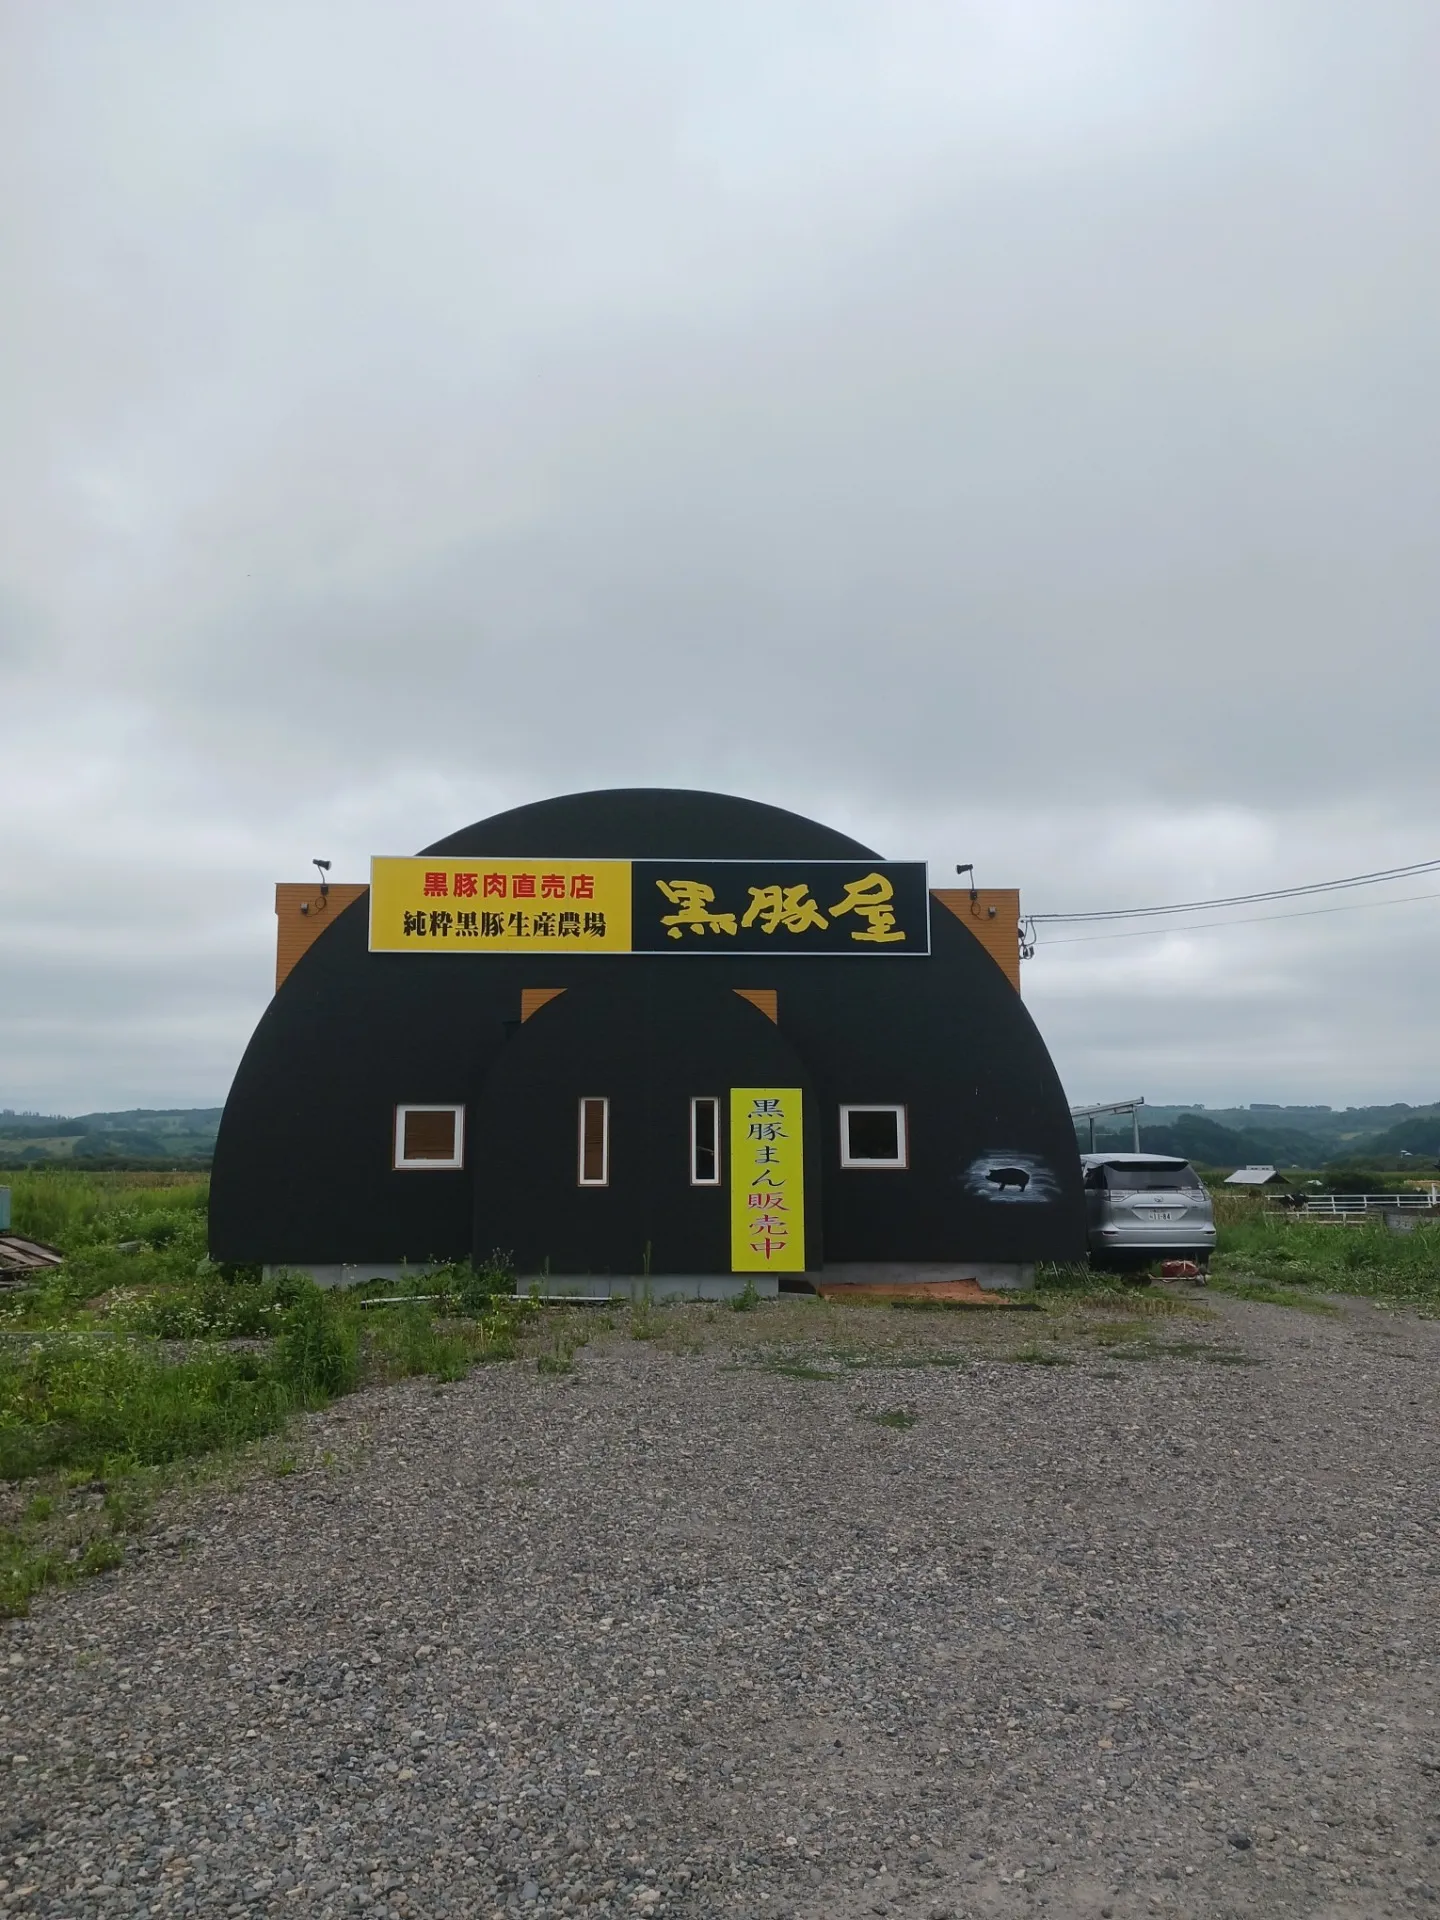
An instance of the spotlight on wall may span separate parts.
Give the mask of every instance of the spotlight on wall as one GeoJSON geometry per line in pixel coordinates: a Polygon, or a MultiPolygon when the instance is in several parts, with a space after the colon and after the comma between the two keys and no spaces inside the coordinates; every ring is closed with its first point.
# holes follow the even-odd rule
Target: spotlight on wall
{"type": "Polygon", "coordinates": [[[319,870],[321,885],[321,894],[322,906],[328,903],[329,882],[328,875],[332,864],[331,860],[315,858],[311,862],[319,870]]]}
{"type": "Polygon", "coordinates": [[[965,864],[956,866],[957,877],[968,874],[970,878],[969,889],[969,896],[972,908],[977,903],[978,893],[975,883],[973,862],[965,864]]]}

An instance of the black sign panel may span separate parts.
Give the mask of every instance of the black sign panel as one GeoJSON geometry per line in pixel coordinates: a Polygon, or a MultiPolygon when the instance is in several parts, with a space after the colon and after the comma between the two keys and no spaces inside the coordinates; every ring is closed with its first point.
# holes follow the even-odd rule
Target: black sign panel
{"type": "Polygon", "coordinates": [[[765,860],[635,861],[632,868],[632,948],[633,952],[887,955],[926,955],[929,950],[929,897],[924,862],[765,860]]]}

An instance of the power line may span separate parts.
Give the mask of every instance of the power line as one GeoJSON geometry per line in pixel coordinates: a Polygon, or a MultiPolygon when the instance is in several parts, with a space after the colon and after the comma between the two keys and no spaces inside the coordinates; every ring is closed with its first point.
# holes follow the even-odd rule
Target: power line
{"type": "Polygon", "coordinates": [[[1086,923],[1169,915],[1187,911],[1215,910],[1230,907],[1319,894],[1372,885],[1440,870],[1440,857],[1409,865],[1295,887],[1269,890],[1228,897],[1145,908],[1131,908],[1072,913],[1038,913],[1025,916],[1030,924],[1086,923]]]}
{"type": "Polygon", "coordinates": [[[1077,944],[1162,936],[1184,931],[1214,931],[1226,928],[1328,914],[1372,910],[1401,904],[1440,899],[1440,893],[1429,893],[1413,896],[1404,896],[1388,900],[1359,902],[1344,906],[1300,910],[1295,912],[1261,916],[1251,916],[1224,922],[1201,922],[1104,935],[1066,936],[1045,942],[1046,948],[1063,944],[1077,944]]]}

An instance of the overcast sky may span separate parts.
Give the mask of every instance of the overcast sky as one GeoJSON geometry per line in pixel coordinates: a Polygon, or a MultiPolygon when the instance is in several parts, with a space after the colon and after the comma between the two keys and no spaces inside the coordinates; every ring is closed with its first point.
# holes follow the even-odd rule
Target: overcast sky
{"type": "MultiPolygon", "coordinates": [[[[0,1105],[61,1111],[219,1101],[270,990],[275,879],[305,877],[316,853],[347,879],[503,806],[581,787],[653,783],[716,787],[796,807],[948,879],[961,860],[1035,910],[1142,904],[1291,884],[1439,855],[1437,724],[1440,12],[1433,0],[598,0],[102,0],[0,4],[0,1105]]],[[[1024,988],[1073,1098],[1361,1101],[1440,1098],[1439,899],[1213,931],[1041,946],[1024,988]]]]}

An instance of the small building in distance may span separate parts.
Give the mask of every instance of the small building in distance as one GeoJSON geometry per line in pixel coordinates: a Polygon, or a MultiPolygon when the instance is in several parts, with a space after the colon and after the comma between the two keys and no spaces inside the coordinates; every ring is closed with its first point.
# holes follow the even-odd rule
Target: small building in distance
{"type": "Polygon", "coordinates": [[[1225,1178],[1224,1184],[1249,1187],[1259,1187],[1273,1185],[1287,1185],[1288,1181],[1275,1167],[1268,1165],[1250,1165],[1238,1169],[1225,1178]]]}
{"type": "Polygon", "coordinates": [[[1043,1041],[1019,997],[1017,893],[929,889],[923,863],[890,862],[823,824],[745,799],[698,792],[642,789],[578,794],[519,808],[464,829],[412,858],[376,858],[370,887],[282,888],[279,986],[243,1057],[218,1131],[211,1189],[211,1251],[217,1260],[303,1268],[327,1283],[394,1277],[404,1265],[504,1256],[523,1290],[719,1294],[740,1289],[969,1280],[990,1288],[1030,1285],[1037,1262],[1084,1259],[1085,1225],[1079,1163],[1067,1103],[1043,1041]]]}

